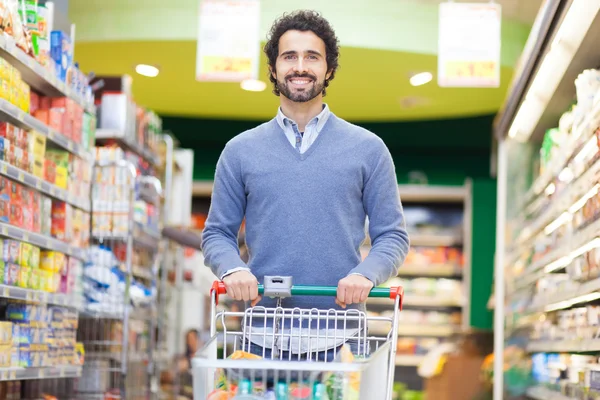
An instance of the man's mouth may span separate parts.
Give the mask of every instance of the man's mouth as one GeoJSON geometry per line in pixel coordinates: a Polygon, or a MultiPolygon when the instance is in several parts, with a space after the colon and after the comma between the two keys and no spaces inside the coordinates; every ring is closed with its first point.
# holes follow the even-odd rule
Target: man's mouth
{"type": "Polygon", "coordinates": [[[290,78],[289,81],[290,82],[295,85],[298,86],[302,86],[310,84],[313,80],[309,78],[290,78]]]}

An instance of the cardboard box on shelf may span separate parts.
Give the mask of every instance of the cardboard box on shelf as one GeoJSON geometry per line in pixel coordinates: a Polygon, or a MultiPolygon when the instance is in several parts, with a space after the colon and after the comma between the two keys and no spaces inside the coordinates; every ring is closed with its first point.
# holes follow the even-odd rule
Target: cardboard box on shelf
{"type": "Polygon", "coordinates": [[[425,398],[439,400],[472,400],[484,389],[483,384],[479,379],[481,368],[484,358],[477,356],[471,356],[460,354],[449,355],[440,375],[429,378],[425,380],[425,398]]]}

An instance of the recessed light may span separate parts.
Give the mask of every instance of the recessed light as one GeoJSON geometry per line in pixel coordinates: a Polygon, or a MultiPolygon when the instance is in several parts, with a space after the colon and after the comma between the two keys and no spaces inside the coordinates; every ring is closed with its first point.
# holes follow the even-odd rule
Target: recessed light
{"type": "Polygon", "coordinates": [[[151,65],[143,64],[138,64],[135,68],[136,72],[141,75],[148,77],[156,77],[159,73],[159,69],[156,67],[151,65]]]}
{"type": "Polygon", "coordinates": [[[420,73],[414,74],[410,79],[410,84],[413,86],[420,86],[425,84],[431,81],[433,78],[432,74],[429,72],[422,72],[420,73]]]}
{"type": "Polygon", "coordinates": [[[240,87],[244,90],[257,92],[264,91],[266,88],[267,84],[263,81],[252,79],[246,79],[241,82],[240,87]]]}

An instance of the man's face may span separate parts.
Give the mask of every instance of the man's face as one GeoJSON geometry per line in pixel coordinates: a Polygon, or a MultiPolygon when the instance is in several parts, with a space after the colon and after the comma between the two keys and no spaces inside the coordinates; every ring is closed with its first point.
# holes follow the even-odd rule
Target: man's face
{"type": "Polygon", "coordinates": [[[279,42],[279,53],[276,63],[275,71],[271,71],[277,82],[277,87],[282,95],[294,102],[307,102],[322,94],[325,80],[331,75],[327,70],[325,43],[317,35],[310,31],[303,31],[291,30],[282,35],[279,42]]]}

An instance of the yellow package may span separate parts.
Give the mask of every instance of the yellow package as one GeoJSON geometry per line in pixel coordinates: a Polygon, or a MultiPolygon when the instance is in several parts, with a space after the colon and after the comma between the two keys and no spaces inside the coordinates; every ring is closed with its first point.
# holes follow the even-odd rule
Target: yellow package
{"type": "Polygon", "coordinates": [[[34,290],[41,290],[40,284],[41,278],[41,270],[36,268],[32,268],[31,271],[30,279],[29,284],[30,288],[34,290]]]}
{"type": "Polygon", "coordinates": [[[31,266],[32,246],[31,244],[22,242],[20,245],[21,249],[20,265],[23,267],[27,267],[31,266]]]}
{"type": "Polygon", "coordinates": [[[43,160],[45,156],[46,148],[46,137],[35,131],[30,131],[28,138],[28,150],[31,157],[43,160]]]}
{"type": "Polygon", "coordinates": [[[30,264],[29,266],[34,269],[38,269],[40,265],[41,250],[40,248],[36,246],[32,246],[32,251],[31,255],[30,264]]]}
{"type": "Polygon", "coordinates": [[[227,358],[230,359],[236,360],[241,359],[262,359],[262,357],[240,350],[238,350],[234,352],[227,358]]]}
{"type": "Polygon", "coordinates": [[[12,345],[10,344],[3,344],[5,345],[0,345],[0,368],[9,368],[11,365],[12,349],[12,345]]]}
{"type": "Polygon", "coordinates": [[[57,272],[61,271],[66,263],[66,256],[62,253],[54,251],[41,251],[40,258],[40,268],[47,271],[52,272],[57,272]]]}
{"type": "Polygon", "coordinates": [[[56,171],[55,176],[55,185],[61,188],[66,189],[67,189],[68,185],[68,169],[64,167],[61,167],[57,166],[55,170],[56,171]]]}
{"type": "Polygon", "coordinates": [[[31,268],[23,266],[21,266],[19,271],[18,280],[18,286],[25,289],[29,288],[30,284],[31,268]]]}
{"type": "Polygon", "coordinates": [[[3,321],[1,322],[0,323],[0,345],[3,345],[8,344],[8,345],[12,344],[13,334],[13,323],[11,322],[7,322],[3,321]]]}

